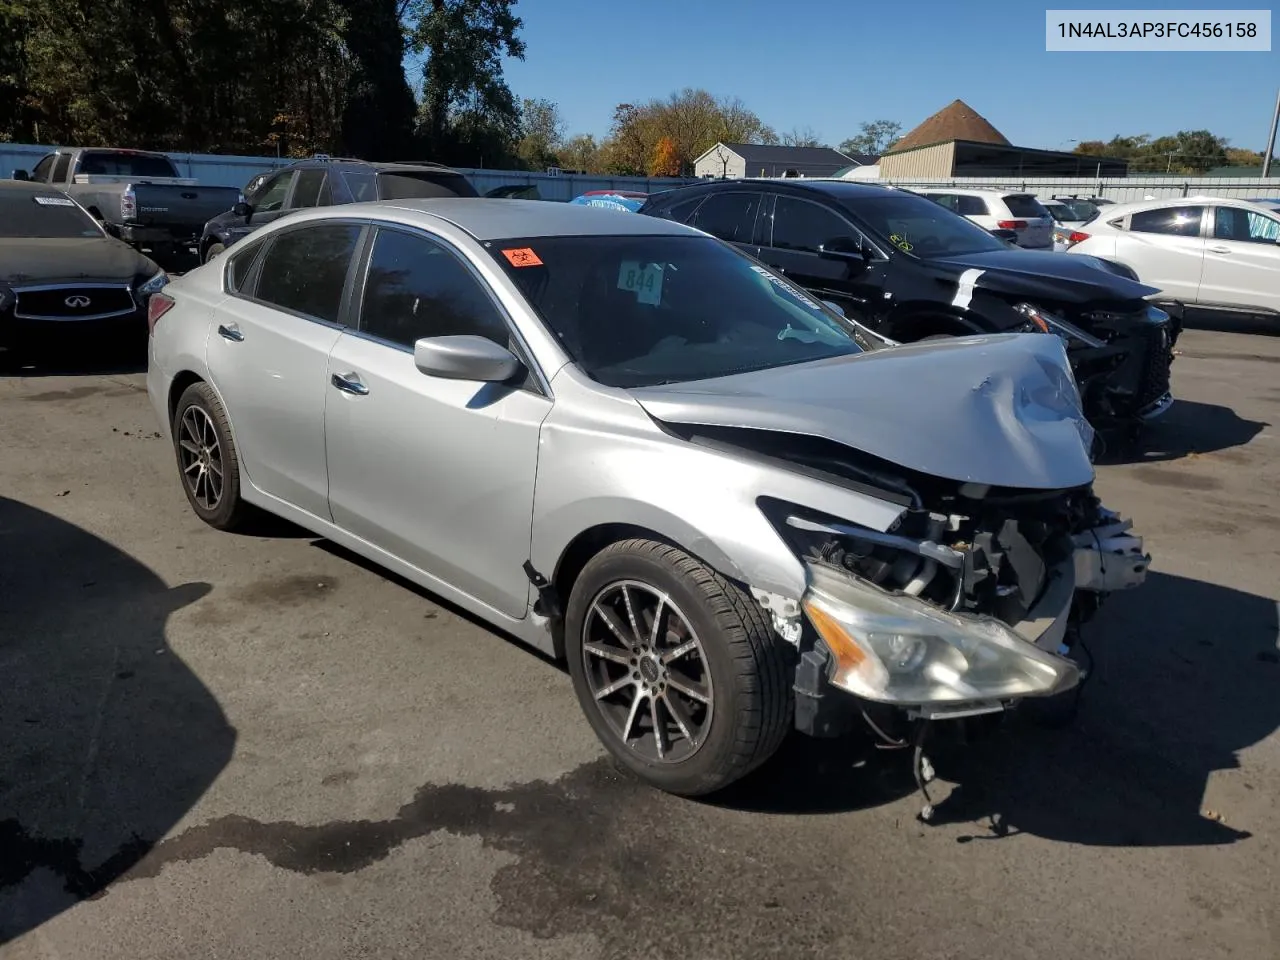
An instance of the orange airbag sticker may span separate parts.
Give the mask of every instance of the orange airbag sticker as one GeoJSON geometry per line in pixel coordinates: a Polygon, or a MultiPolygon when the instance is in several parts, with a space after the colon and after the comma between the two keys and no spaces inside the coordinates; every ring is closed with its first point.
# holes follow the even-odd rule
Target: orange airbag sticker
{"type": "Polygon", "coordinates": [[[502,253],[513,267],[526,267],[543,265],[543,262],[531,248],[520,248],[516,249],[503,249],[502,253]]]}

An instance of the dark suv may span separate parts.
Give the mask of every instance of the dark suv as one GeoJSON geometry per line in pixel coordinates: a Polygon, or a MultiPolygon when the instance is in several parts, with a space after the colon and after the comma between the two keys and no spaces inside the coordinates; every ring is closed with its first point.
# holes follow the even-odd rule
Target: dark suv
{"type": "Polygon", "coordinates": [[[917,193],[887,186],[834,180],[740,179],[683,187],[653,195],[639,212],[687,223],[733,244],[851,317],[900,342],[984,333],[1025,331],[1057,334],[1066,343],[1087,413],[1096,426],[1134,425],[1161,415],[1171,404],[1170,366],[1180,322],[1144,299],[1159,291],[1139,283],[1129,270],[1099,259],[1019,249],[917,193]]]}
{"type": "Polygon", "coordinates": [[[315,156],[254,177],[246,186],[242,200],[233,207],[205,224],[199,247],[201,262],[206,262],[260,226],[298,209],[365,201],[441,197],[478,197],[477,191],[461,173],[443,165],[423,161],[375,163],[352,159],[315,156]]]}

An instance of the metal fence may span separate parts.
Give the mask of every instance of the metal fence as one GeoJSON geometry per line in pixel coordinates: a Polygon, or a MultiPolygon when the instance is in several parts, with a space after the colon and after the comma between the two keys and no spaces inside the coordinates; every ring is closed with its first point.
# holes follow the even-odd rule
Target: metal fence
{"type": "Polygon", "coordinates": [[[962,178],[940,179],[889,178],[869,182],[887,183],[911,189],[990,189],[1031,193],[1043,199],[1058,195],[1079,195],[1098,196],[1118,202],[1196,196],[1211,196],[1243,199],[1280,197],[1280,178],[1205,178],[1164,176],[1160,177],[1096,178],[962,178]]]}
{"type": "MultiPolygon", "coordinates": [[[[694,178],[656,178],[515,171],[488,169],[456,168],[468,178],[482,195],[493,189],[510,186],[535,187],[539,197],[546,200],[568,201],[586,192],[596,190],[622,190],[652,193],[694,182],[694,178]]],[[[209,186],[242,186],[255,175],[292,162],[291,158],[169,153],[181,176],[194,178],[209,186]]],[[[56,148],[51,146],[7,143],[0,143],[0,177],[10,177],[16,169],[31,170],[40,159],[56,148]]]]}

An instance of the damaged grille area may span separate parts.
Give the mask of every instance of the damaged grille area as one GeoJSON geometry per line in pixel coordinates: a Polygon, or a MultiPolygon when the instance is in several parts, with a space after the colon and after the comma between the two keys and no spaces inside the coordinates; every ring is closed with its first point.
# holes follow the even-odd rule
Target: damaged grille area
{"type": "Polygon", "coordinates": [[[1172,352],[1177,332],[1169,321],[1153,322],[1145,307],[1140,311],[1093,310],[1085,312],[1073,319],[1119,353],[1114,370],[1107,379],[1105,403],[1115,417],[1136,417],[1156,405],[1170,393],[1172,352]]]}

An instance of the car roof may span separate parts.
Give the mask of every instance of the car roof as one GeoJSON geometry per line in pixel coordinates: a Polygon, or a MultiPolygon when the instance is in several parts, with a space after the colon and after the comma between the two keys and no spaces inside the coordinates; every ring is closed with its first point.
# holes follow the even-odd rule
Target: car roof
{"type": "Polygon", "coordinates": [[[432,173],[461,176],[460,172],[446,165],[425,161],[395,161],[377,162],[351,158],[317,156],[297,160],[277,169],[281,170],[296,169],[328,169],[348,167],[378,173],[432,173]]]}
{"type": "Polygon", "coordinates": [[[1132,213],[1169,207],[1213,205],[1250,209],[1256,212],[1274,213],[1275,209],[1257,201],[1238,198],[1217,197],[1205,195],[1183,197],[1169,197],[1113,204],[1107,206],[1101,215],[1106,221],[1132,213]]]}
{"type": "Polygon", "coordinates": [[[481,241],[510,238],[568,236],[645,235],[702,236],[702,232],[674,221],[606,208],[547,201],[488,198],[431,198],[364,203],[322,208],[332,211],[334,216],[386,216],[391,210],[405,216],[401,218],[410,222],[420,217],[425,225],[432,217],[448,221],[481,241]]]}
{"type": "Polygon", "coordinates": [[[0,193],[9,194],[38,195],[36,194],[66,196],[62,190],[40,182],[15,180],[0,180],[0,193]]]}
{"type": "Polygon", "coordinates": [[[821,193],[838,200],[879,197],[895,193],[907,193],[903,189],[884,184],[862,182],[837,178],[748,178],[717,179],[661,191],[652,195],[653,199],[673,197],[701,192],[710,193],[719,190],[731,190],[743,184],[763,186],[782,192],[800,192],[821,193]]]}

